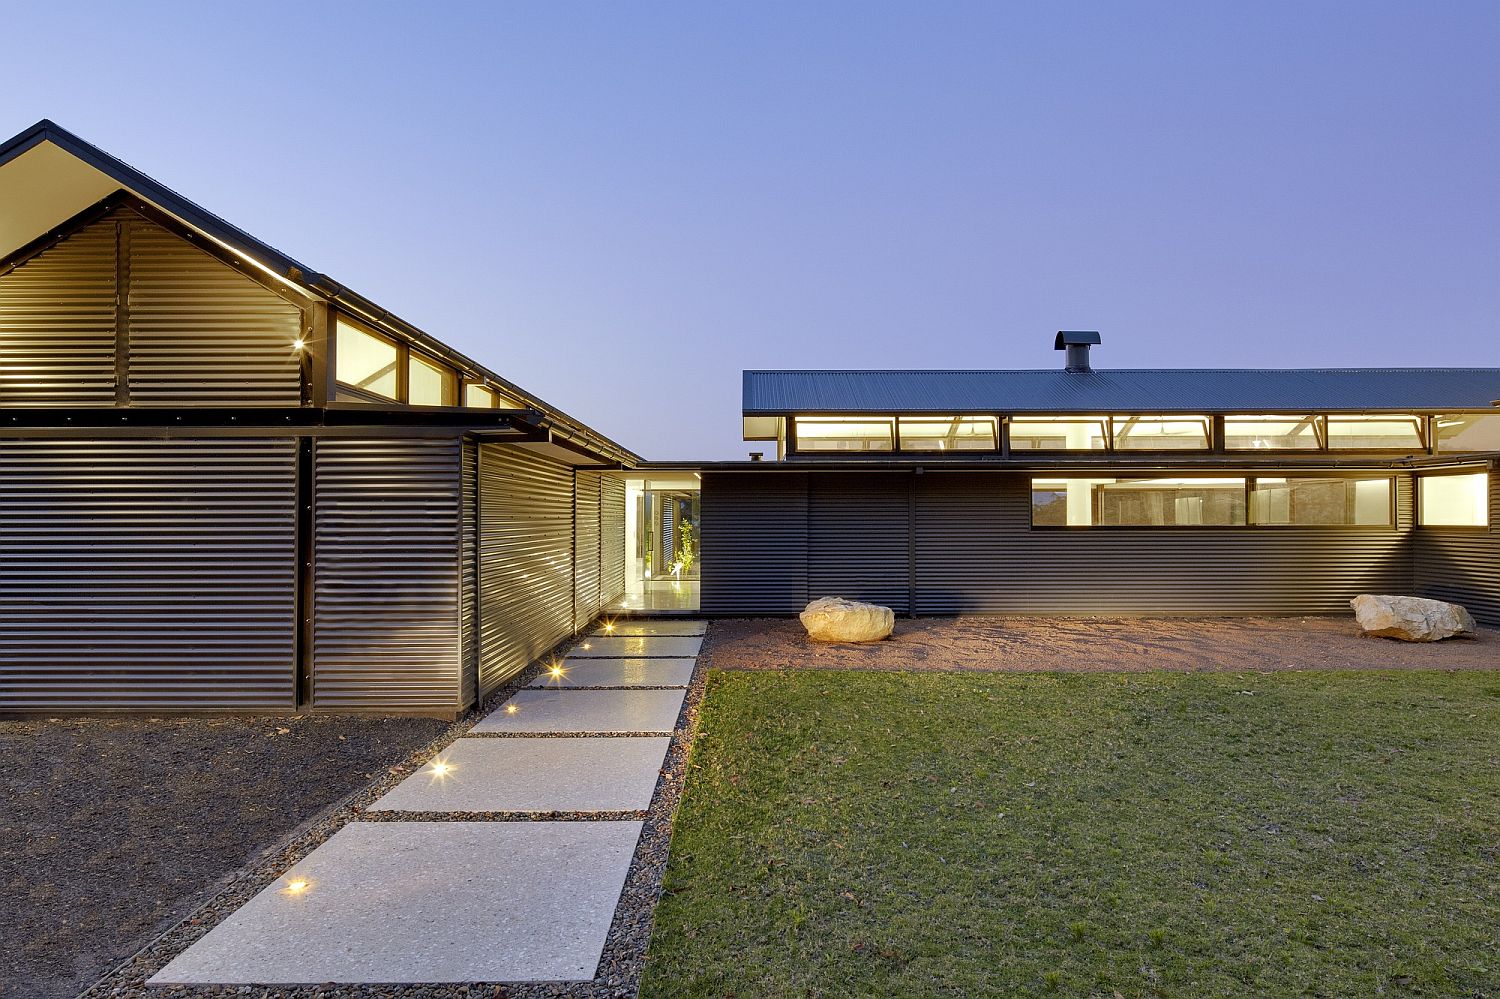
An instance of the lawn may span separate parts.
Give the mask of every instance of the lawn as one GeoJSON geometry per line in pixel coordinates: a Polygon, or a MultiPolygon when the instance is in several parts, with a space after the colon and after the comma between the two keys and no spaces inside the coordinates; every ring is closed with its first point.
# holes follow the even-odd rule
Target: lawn
{"type": "Polygon", "coordinates": [[[1500,977],[1500,675],[1482,672],[955,674],[828,672],[714,672],[705,700],[641,996],[1165,996],[1498,996],[1500,977]]]}

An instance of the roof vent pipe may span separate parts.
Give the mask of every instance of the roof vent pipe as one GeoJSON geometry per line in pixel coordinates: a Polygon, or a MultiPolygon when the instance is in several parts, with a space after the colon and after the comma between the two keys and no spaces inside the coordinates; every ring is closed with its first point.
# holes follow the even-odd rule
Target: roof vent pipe
{"type": "Polygon", "coordinates": [[[1092,371],[1090,363],[1090,347],[1101,343],[1100,334],[1096,331],[1059,331],[1056,336],[1054,348],[1058,350],[1065,350],[1065,371],[1072,373],[1087,373],[1092,371]]]}

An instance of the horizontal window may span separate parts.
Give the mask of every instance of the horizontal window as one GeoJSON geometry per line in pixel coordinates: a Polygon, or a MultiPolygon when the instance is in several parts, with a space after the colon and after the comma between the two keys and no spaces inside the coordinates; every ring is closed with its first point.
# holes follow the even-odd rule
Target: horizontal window
{"type": "Polygon", "coordinates": [[[1421,417],[1404,415],[1390,416],[1351,416],[1331,415],[1326,419],[1328,446],[1332,449],[1357,450],[1379,450],[1398,449],[1416,451],[1425,448],[1421,417]]]}
{"type": "Polygon", "coordinates": [[[1437,451],[1442,452],[1469,452],[1500,451],[1500,415],[1488,414],[1439,415],[1435,419],[1437,451]]]}
{"type": "Polygon", "coordinates": [[[1010,447],[1012,451],[1100,451],[1108,448],[1108,433],[1105,419],[1101,417],[1076,416],[1043,417],[1017,416],[1009,419],[1010,447]]]}
{"type": "Polygon", "coordinates": [[[1224,419],[1224,442],[1226,450],[1277,450],[1316,449],[1321,446],[1317,417],[1311,415],[1299,416],[1250,416],[1230,415],[1224,419]]]}
{"type": "Polygon", "coordinates": [[[795,422],[797,450],[815,452],[889,452],[894,450],[895,422],[894,417],[796,417],[795,422]]]}
{"type": "Polygon", "coordinates": [[[996,417],[900,417],[899,422],[900,449],[912,451],[994,451],[998,445],[996,417]]]}
{"type": "Polygon", "coordinates": [[[1482,472],[1469,474],[1431,475],[1419,477],[1418,512],[1419,524],[1423,526],[1450,526],[1483,527],[1488,526],[1489,484],[1488,474],[1482,472]]]}
{"type": "Polygon", "coordinates": [[[393,343],[341,318],[336,319],[336,345],[335,374],[338,382],[395,400],[398,394],[398,347],[393,343]]]}
{"type": "Polygon", "coordinates": [[[1246,524],[1246,480],[1242,478],[1192,478],[1122,479],[1034,479],[1032,483],[1032,526],[1092,526],[1155,527],[1242,526],[1246,524]]]}
{"type": "Polygon", "coordinates": [[[464,406],[471,408],[495,408],[496,393],[486,386],[476,383],[466,383],[464,387],[464,406]]]}
{"type": "Polygon", "coordinates": [[[1322,526],[1391,526],[1393,483],[1390,477],[1360,478],[1333,478],[1297,477],[1293,478],[1256,478],[1251,489],[1251,519],[1255,525],[1322,526]]]}
{"type": "Polygon", "coordinates": [[[408,374],[408,401],[411,405],[424,406],[456,406],[456,373],[434,360],[414,352],[409,355],[408,374]]]}
{"type": "Polygon", "coordinates": [[[1112,424],[1115,450],[1207,450],[1210,445],[1210,419],[1206,416],[1115,416],[1112,424]]]}

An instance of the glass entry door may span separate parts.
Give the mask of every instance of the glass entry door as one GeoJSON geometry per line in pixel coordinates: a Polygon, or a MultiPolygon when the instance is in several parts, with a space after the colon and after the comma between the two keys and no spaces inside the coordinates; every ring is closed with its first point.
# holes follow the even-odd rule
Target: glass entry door
{"type": "Polygon", "coordinates": [[[625,514],[625,559],[626,593],[618,608],[622,610],[691,612],[699,609],[700,553],[700,487],[696,473],[675,473],[626,479],[625,514]]]}

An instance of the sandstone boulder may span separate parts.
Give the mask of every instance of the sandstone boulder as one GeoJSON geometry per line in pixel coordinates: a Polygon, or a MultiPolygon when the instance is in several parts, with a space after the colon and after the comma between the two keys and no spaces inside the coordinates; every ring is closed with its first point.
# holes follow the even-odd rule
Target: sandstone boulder
{"type": "Polygon", "coordinates": [[[824,597],[811,601],[799,616],[810,637],[815,641],[856,643],[880,641],[888,637],[893,629],[895,616],[892,608],[849,600],[839,597],[824,597]]]}
{"type": "Polygon", "coordinates": [[[1414,642],[1429,642],[1466,634],[1473,634],[1476,627],[1474,619],[1463,606],[1436,600],[1406,596],[1364,594],[1351,600],[1357,621],[1366,634],[1414,642]]]}

